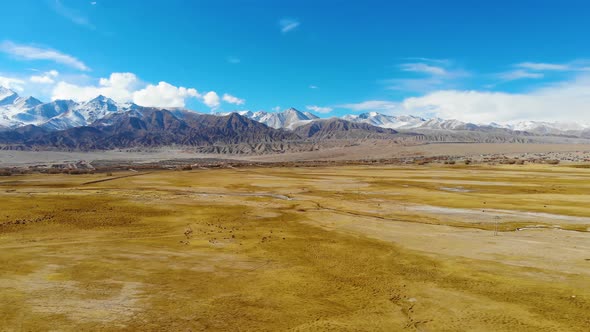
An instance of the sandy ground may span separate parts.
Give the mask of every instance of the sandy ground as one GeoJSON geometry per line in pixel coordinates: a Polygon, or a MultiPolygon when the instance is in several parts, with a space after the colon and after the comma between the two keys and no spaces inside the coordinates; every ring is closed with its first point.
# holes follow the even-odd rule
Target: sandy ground
{"type": "Polygon", "coordinates": [[[398,158],[420,156],[430,157],[435,156],[466,156],[470,157],[491,154],[501,154],[509,156],[530,153],[567,152],[567,153],[586,152],[590,151],[590,145],[586,144],[513,144],[509,143],[501,144],[464,144],[460,143],[452,144],[434,144],[414,145],[408,146],[392,144],[381,141],[374,141],[359,145],[346,148],[337,148],[318,151],[295,153],[290,153],[282,155],[271,155],[248,158],[252,160],[267,161],[323,160],[341,160],[393,158],[398,158]]]}
{"type": "Polygon", "coordinates": [[[584,274],[590,279],[590,269],[587,260],[590,249],[590,233],[586,232],[567,231],[555,229],[533,229],[510,232],[500,232],[497,236],[490,231],[439,225],[432,225],[390,220],[382,220],[370,217],[352,216],[343,216],[328,219],[324,216],[311,218],[312,222],[323,225],[328,229],[360,234],[383,240],[390,241],[405,247],[415,249],[435,255],[446,255],[450,257],[464,257],[482,260],[494,261],[512,265],[529,267],[559,273],[569,273],[584,274]]]}
{"type": "Polygon", "coordinates": [[[177,331],[181,330],[246,331],[274,330],[321,331],[586,331],[590,321],[590,207],[586,198],[590,188],[590,169],[564,165],[456,166],[361,166],[231,169],[102,174],[70,175],[32,174],[0,178],[0,310],[0,326],[7,331],[38,330],[177,331]]]}
{"type": "Polygon", "coordinates": [[[359,145],[342,148],[323,149],[319,151],[260,155],[227,155],[194,153],[189,150],[174,148],[164,148],[141,152],[120,150],[97,152],[26,151],[14,151],[0,150],[0,167],[4,167],[75,162],[82,160],[87,161],[103,160],[140,163],[154,162],[178,159],[212,158],[266,162],[304,161],[317,160],[346,160],[396,158],[423,156],[427,157],[438,156],[460,156],[475,157],[492,154],[500,154],[508,156],[518,156],[526,154],[554,152],[574,156],[584,153],[590,158],[590,145],[586,144],[442,144],[429,144],[408,146],[395,144],[384,141],[370,141],[359,145]]]}
{"type": "Polygon", "coordinates": [[[163,160],[197,158],[213,158],[218,156],[216,155],[190,153],[183,150],[177,150],[172,149],[168,150],[155,150],[143,152],[118,150],[95,152],[76,152],[54,151],[18,151],[0,150],[0,165],[5,167],[42,164],[53,164],[83,161],[105,160],[143,163],[148,162],[154,162],[163,160]]]}

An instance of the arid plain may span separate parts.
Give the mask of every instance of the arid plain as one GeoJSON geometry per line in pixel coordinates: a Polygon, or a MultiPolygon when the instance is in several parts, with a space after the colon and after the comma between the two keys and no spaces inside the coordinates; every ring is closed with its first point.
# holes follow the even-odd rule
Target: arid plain
{"type": "Polygon", "coordinates": [[[568,165],[455,165],[393,166],[378,165],[321,167],[250,167],[230,169],[198,169],[186,171],[122,172],[78,175],[48,174],[14,175],[0,179],[0,325],[2,331],[72,331],[101,330],[109,331],[204,330],[231,331],[265,330],[328,331],[454,331],[465,330],[522,331],[586,331],[590,325],[590,168],[568,165]]]}

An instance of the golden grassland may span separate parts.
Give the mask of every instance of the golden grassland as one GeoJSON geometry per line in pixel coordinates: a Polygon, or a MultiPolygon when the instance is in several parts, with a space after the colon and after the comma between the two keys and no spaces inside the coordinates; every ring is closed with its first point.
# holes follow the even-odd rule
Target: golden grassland
{"type": "Polygon", "coordinates": [[[590,169],[564,166],[434,166],[412,167],[376,166],[297,168],[256,168],[180,171],[160,171],[144,174],[125,173],[82,175],[25,175],[0,179],[0,331],[77,331],[94,330],[117,331],[245,331],[249,330],[344,331],[457,331],[461,330],[516,331],[587,331],[590,321],[590,169]]]}

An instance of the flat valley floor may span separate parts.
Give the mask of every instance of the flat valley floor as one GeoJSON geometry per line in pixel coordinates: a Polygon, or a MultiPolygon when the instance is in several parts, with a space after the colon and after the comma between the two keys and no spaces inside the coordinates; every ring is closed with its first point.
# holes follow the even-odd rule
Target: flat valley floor
{"type": "Polygon", "coordinates": [[[0,331],[403,331],[588,331],[590,317],[590,169],[569,165],[479,166],[382,166],[209,169],[82,175],[57,175],[35,174],[0,178],[0,331]]]}

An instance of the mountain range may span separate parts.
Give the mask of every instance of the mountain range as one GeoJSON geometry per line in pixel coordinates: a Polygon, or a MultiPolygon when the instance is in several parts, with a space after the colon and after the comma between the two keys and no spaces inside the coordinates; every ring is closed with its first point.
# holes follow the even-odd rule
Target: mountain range
{"type": "Polygon", "coordinates": [[[76,149],[81,150],[123,148],[142,146],[164,146],[173,145],[194,146],[205,152],[260,152],[294,150],[316,148],[328,141],[381,139],[447,142],[543,142],[548,141],[539,137],[590,138],[590,125],[529,121],[506,125],[494,124],[476,124],[437,118],[428,119],[411,115],[387,115],[373,112],[323,119],[311,113],[290,108],[282,112],[244,111],[215,114],[204,114],[182,109],[168,109],[144,107],[131,103],[118,103],[104,95],[85,102],[77,102],[70,100],[60,100],[44,103],[33,97],[22,97],[13,91],[0,86],[0,144],[2,148],[28,149],[33,148],[76,149]]]}
{"type": "Polygon", "coordinates": [[[111,99],[101,95],[87,102],[78,103],[72,100],[56,100],[48,103],[44,103],[33,97],[21,97],[13,91],[0,86],[0,128],[16,128],[28,125],[34,125],[51,130],[60,130],[87,125],[103,118],[110,113],[125,112],[140,108],[136,105],[131,103],[120,104],[111,99]]]}
{"type": "MultiPolygon", "coordinates": [[[[282,112],[271,112],[259,111],[255,112],[247,111],[239,111],[236,113],[276,129],[283,128],[292,130],[299,126],[306,124],[314,120],[319,119],[319,117],[309,112],[302,112],[294,108],[290,108],[282,112]]],[[[229,113],[225,113],[226,116],[229,113]]]]}

